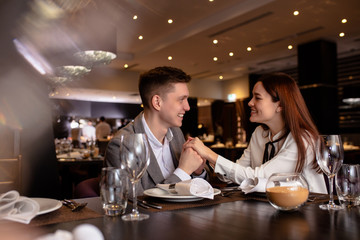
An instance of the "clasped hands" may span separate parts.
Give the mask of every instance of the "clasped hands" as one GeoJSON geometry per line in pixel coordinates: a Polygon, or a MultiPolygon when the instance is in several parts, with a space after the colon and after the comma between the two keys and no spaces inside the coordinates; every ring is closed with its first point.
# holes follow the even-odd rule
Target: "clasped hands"
{"type": "Polygon", "coordinates": [[[207,159],[210,163],[215,164],[217,158],[217,154],[213,152],[210,148],[206,147],[200,139],[196,137],[195,138],[189,137],[183,146],[181,155],[179,163],[179,168],[180,168],[190,175],[194,173],[195,175],[199,175],[203,172],[207,159]]]}

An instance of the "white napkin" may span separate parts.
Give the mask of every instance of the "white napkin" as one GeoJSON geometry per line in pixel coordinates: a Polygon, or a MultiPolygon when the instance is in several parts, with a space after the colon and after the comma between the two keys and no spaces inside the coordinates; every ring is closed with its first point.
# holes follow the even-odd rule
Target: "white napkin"
{"type": "Polygon", "coordinates": [[[47,234],[36,239],[37,240],[104,240],[104,237],[102,233],[98,228],[93,225],[89,224],[82,224],[78,226],[71,232],[64,230],[58,230],[54,233],[47,234]]]}
{"type": "Polygon", "coordinates": [[[254,178],[255,179],[250,178],[243,180],[241,184],[240,185],[240,189],[246,194],[254,192],[266,192],[266,187],[267,179],[265,178],[256,178],[258,177],[254,178]]]}
{"type": "Polygon", "coordinates": [[[191,195],[204,198],[213,199],[214,197],[214,191],[211,185],[205,180],[201,178],[196,178],[192,179],[176,183],[174,187],[174,184],[157,184],[156,186],[173,194],[174,193],[178,195],[185,196],[191,196],[191,195]],[[169,187],[172,186],[173,188],[169,187]]]}
{"type": "Polygon", "coordinates": [[[31,199],[24,197],[20,196],[18,192],[13,190],[6,193],[0,195],[0,219],[4,219],[18,222],[28,224],[36,216],[40,209],[39,204],[35,201],[31,199]]]}

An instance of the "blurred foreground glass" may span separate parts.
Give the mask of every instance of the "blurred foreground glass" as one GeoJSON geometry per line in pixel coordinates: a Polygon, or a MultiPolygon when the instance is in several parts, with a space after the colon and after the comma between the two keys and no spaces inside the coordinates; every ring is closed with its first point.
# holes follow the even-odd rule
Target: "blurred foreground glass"
{"type": "Polygon", "coordinates": [[[279,210],[286,211],[292,210],[296,210],[302,206],[307,200],[309,195],[308,184],[305,178],[299,173],[275,173],[270,176],[267,182],[266,187],[266,194],[269,201],[272,206],[279,210]]]}
{"type": "Polygon", "coordinates": [[[107,168],[102,168],[100,186],[100,195],[104,210],[106,215],[111,216],[115,216],[120,215],[125,213],[127,205],[128,191],[129,187],[127,173],[125,170],[119,168],[109,167],[105,167],[107,168]]]}
{"type": "Polygon", "coordinates": [[[342,206],[350,208],[355,206],[360,205],[360,165],[343,164],[335,177],[335,181],[338,198],[342,206]]]}
{"type": "Polygon", "coordinates": [[[341,167],[343,162],[344,154],[343,146],[340,135],[321,135],[316,147],[316,158],[319,165],[322,170],[327,176],[329,180],[329,191],[330,199],[328,204],[319,205],[320,208],[324,210],[338,210],[343,208],[343,207],[334,203],[333,194],[334,181],[334,177],[341,167]]]}
{"type": "Polygon", "coordinates": [[[129,179],[132,185],[132,192],[133,196],[132,201],[133,208],[131,213],[123,216],[122,219],[126,221],[138,221],[148,219],[150,215],[139,213],[137,206],[136,186],[139,181],[145,172],[150,162],[150,158],[148,142],[146,134],[126,134],[121,136],[120,155],[121,165],[123,169],[127,170],[129,179]]]}

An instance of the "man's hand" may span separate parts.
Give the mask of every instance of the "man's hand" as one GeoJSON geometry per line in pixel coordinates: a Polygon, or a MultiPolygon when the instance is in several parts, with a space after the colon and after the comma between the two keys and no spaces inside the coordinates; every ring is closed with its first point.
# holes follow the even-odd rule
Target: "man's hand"
{"type": "Polygon", "coordinates": [[[184,148],[180,157],[179,164],[179,168],[186,172],[186,173],[190,175],[194,172],[200,172],[201,175],[202,170],[204,167],[206,161],[200,157],[200,155],[195,151],[191,148],[184,148]]]}

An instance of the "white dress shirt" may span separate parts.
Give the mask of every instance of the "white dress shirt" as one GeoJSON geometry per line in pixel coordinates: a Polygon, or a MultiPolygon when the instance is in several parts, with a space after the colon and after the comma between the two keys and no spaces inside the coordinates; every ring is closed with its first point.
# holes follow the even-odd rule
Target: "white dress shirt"
{"type": "MultiPolygon", "coordinates": [[[[295,172],[295,169],[298,157],[298,152],[296,143],[291,133],[285,138],[285,139],[273,144],[275,145],[275,156],[267,162],[263,164],[262,163],[265,145],[270,139],[270,135],[260,126],[258,126],[252,135],[248,148],[244,150],[243,155],[235,163],[219,155],[215,167],[215,172],[220,174],[230,180],[239,184],[245,179],[258,177],[263,178],[269,178],[273,173],[288,172],[295,172]]],[[[302,174],[303,174],[309,185],[310,192],[327,193],[327,189],[325,183],[323,175],[316,172],[312,167],[312,161],[314,157],[314,153],[305,140],[304,141],[306,149],[306,160],[302,174]]],[[[281,136],[281,132],[274,136],[273,140],[277,139],[281,136]]]]}
{"type": "Polygon", "coordinates": [[[173,161],[169,143],[172,139],[173,135],[170,129],[169,128],[167,132],[164,140],[164,144],[161,143],[153,134],[148,126],[144,117],[144,115],[142,115],[142,121],[146,135],[148,136],[149,143],[154,154],[157,160],[158,164],[165,179],[173,173],[176,175],[183,181],[191,179],[191,176],[186,173],[186,172],[179,168],[175,168],[173,161]]]}

